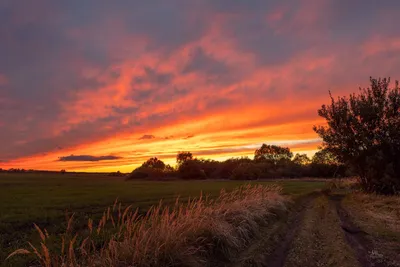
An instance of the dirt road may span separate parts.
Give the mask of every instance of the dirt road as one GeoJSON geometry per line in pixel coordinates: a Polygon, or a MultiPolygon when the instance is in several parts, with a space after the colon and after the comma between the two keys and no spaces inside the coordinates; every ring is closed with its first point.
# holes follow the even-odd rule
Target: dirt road
{"type": "MultiPolygon", "coordinates": [[[[366,267],[392,267],[400,266],[400,260],[396,251],[396,245],[389,248],[376,245],[382,243],[377,238],[358,226],[353,220],[352,216],[342,202],[344,195],[327,192],[320,192],[296,200],[285,214],[276,214],[277,220],[262,229],[262,234],[245,251],[241,252],[233,263],[225,266],[233,266],[237,267],[248,266],[290,267],[299,266],[315,267],[326,266],[351,267],[355,266],[366,267]]],[[[400,250],[400,243],[396,244],[400,250]]]]}

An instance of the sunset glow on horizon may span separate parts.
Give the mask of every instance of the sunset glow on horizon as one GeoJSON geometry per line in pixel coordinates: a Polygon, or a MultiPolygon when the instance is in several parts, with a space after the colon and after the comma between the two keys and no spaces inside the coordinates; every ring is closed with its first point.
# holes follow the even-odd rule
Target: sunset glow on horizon
{"type": "Polygon", "coordinates": [[[311,157],[321,143],[311,127],[324,123],[317,113],[321,105],[330,101],[328,91],[335,96],[346,95],[368,85],[369,76],[400,78],[400,30],[397,26],[399,2],[394,1],[378,4],[374,1],[336,1],[332,0],[270,1],[258,0],[238,1],[224,0],[86,1],[41,0],[33,2],[5,1],[0,4],[0,168],[105,172],[114,171],[129,172],[150,157],[157,157],[170,164],[174,164],[177,151],[191,151],[195,157],[222,160],[232,157],[246,156],[253,157],[255,149],[263,143],[287,146],[295,153],[306,153],[311,157]]]}

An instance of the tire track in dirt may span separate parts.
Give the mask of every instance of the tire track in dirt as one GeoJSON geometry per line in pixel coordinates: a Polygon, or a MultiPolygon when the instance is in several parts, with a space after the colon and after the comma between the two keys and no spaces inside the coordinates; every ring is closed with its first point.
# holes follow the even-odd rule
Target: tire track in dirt
{"type": "Polygon", "coordinates": [[[368,234],[361,229],[354,223],[346,210],[342,207],[341,202],[344,196],[345,195],[330,195],[329,197],[336,207],[336,211],[340,220],[342,229],[345,234],[346,239],[348,243],[353,249],[361,266],[366,267],[390,267],[384,262],[378,261],[370,257],[370,252],[374,251],[374,247],[371,241],[367,237],[368,234]]]}
{"type": "Polygon", "coordinates": [[[313,202],[317,196],[313,195],[302,205],[302,209],[295,215],[293,219],[288,226],[288,230],[285,237],[279,244],[275,249],[272,255],[268,258],[265,266],[274,267],[280,267],[284,266],[288,253],[295,238],[304,219],[307,208],[313,202]]]}
{"type": "Polygon", "coordinates": [[[296,204],[293,205],[288,212],[286,218],[281,218],[279,221],[265,229],[258,240],[239,256],[238,260],[229,266],[236,267],[248,267],[252,266],[263,267],[282,267],[284,264],[292,243],[304,218],[307,208],[320,193],[312,193],[304,197],[298,199],[296,204]]]}
{"type": "Polygon", "coordinates": [[[292,243],[284,264],[285,267],[296,267],[300,266],[315,267],[333,266],[342,267],[360,267],[360,266],[353,251],[346,241],[345,236],[340,226],[340,222],[334,205],[328,198],[327,194],[321,194],[308,206],[304,218],[296,236],[292,243]]]}

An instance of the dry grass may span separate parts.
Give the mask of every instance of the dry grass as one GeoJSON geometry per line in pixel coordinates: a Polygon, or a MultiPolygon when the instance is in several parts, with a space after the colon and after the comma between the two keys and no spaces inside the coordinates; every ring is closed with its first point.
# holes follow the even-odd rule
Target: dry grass
{"type": "Polygon", "coordinates": [[[129,207],[122,209],[120,204],[116,203],[111,207],[107,208],[100,220],[96,224],[89,218],[86,231],[77,233],[73,232],[73,215],[68,221],[67,230],[58,238],[54,238],[45,231],[35,226],[41,238],[41,243],[36,245],[29,244],[30,248],[17,250],[9,256],[21,254],[34,254],[41,266],[122,266],[205,266],[210,265],[210,260],[218,259],[222,261],[227,261],[248,244],[258,234],[260,227],[269,216],[272,209],[285,209],[286,200],[280,193],[281,189],[276,186],[247,185],[230,192],[221,191],[220,196],[213,200],[203,197],[191,200],[184,204],[177,201],[173,207],[165,207],[161,204],[152,208],[144,215],[139,215],[138,210],[134,211],[129,207]]]}
{"type": "Polygon", "coordinates": [[[400,196],[386,196],[371,194],[367,194],[358,192],[360,193],[354,193],[347,196],[344,202],[349,210],[355,215],[355,219],[366,228],[371,230],[372,233],[376,232],[376,229],[370,229],[379,227],[391,232],[400,234],[400,196]]]}
{"type": "Polygon", "coordinates": [[[350,177],[348,178],[338,178],[330,179],[327,183],[328,188],[332,190],[341,189],[357,189],[359,182],[358,178],[354,177],[350,177]]]}
{"type": "Polygon", "coordinates": [[[347,209],[353,220],[361,229],[368,233],[367,237],[371,240],[374,246],[374,250],[369,252],[371,258],[385,262],[386,266],[400,266],[400,223],[400,196],[384,196],[371,194],[367,194],[358,192],[346,196],[343,202],[344,207],[347,209]]]}

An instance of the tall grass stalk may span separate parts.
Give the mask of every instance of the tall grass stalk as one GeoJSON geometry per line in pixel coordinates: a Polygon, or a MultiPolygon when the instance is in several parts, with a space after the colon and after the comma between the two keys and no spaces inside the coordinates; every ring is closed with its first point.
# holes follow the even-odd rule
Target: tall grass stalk
{"type": "Polygon", "coordinates": [[[120,203],[115,202],[113,206],[106,209],[101,219],[96,223],[89,219],[85,230],[78,233],[72,231],[73,216],[69,217],[67,230],[58,238],[53,238],[45,231],[34,225],[41,238],[40,244],[36,245],[29,243],[30,248],[16,250],[9,257],[21,254],[33,254],[41,266],[59,267],[64,266],[122,266],[203,266],[210,265],[210,260],[216,259],[226,261],[233,258],[238,251],[247,246],[252,239],[258,234],[260,226],[266,223],[271,215],[272,210],[285,209],[286,198],[281,195],[281,188],[277,186],[246,185],[229,192],[222,190],[218,198],[212,199],[202,196],[183,203],[177,199],[175,205],[169,207],[162,204],[150,208],[146,214],[140,215],[138,210],[132,210],[131,205],[123,210],[120,203]],[[48,244],[54,240],[62,244],[48,244]]]}

